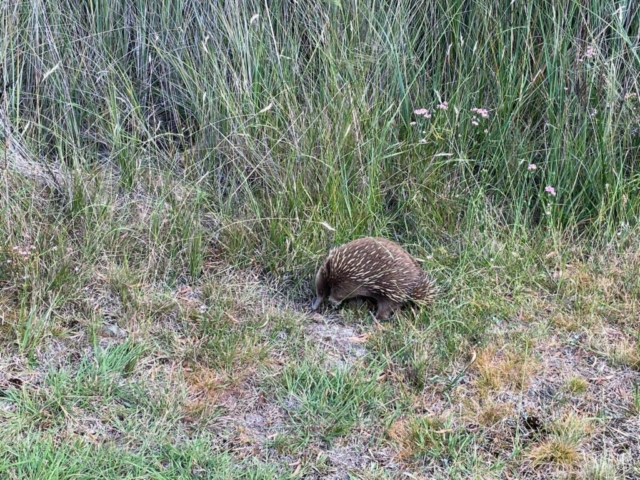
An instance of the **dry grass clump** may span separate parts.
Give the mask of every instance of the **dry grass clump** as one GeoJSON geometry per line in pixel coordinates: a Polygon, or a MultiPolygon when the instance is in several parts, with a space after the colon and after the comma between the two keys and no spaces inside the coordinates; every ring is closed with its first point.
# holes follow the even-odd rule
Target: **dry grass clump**
{"type": "Polygon", "coordinates": [[[464,444],[462,437],[468,437],[465,432],[456,430],[455,426],[443,418],[436,416],[425,416],[421,415],[396,419],[386,431],[388,438],[394,442],[398,449],[398,457],[403,460],[416,460],[425,456],[432,456],[437,460],[439,455],[447,456],[455,453],[457,443],[464,444]]]}
{"type": "Polygon", "coordinates": [[[590,349],[607,358],[612,365],[617,366],[626,366],[638,370],[640,369],[640,340],[632,337],[614,326],[608,326],[604,324],[597,330],[588,331],[586,342],[590,349]]]}
{"type": "Polygon", "coordinates": [[[529,450],[526,455],[527,459],[531,461],[535,467],[545,466],[549,465],[562,467],[566,469],[573,469],[578,463],[580,456],[577,448],[574,444],[557,439],[548,439],[541,442],[529,450]]]}
{"type": "Polygon", "coordinates": [[[498,400],[489,395],[484,398],[479,398],[468,391],[464,392],[460,392],[461,401],[463,406],[464,417],[467,422],[477,424],[490,429],[505,420],[516,417],[516,412],[513,405],[509,402],[498,400]]]}
{"type": "Polygon", "coordinates": [[[498,351],[495,346],[489,346],[479,352],[473,369],[477,372],[477,383],[480,389],[486,391],[494,391],[506,387],[520,389],[527,385],[531,377],[538,367],[539,363],[533,356],[525,352],[519,350],[514,346],[509,346],[498,351]]]}
{"type": "Polygon", "coordinates": [[[529,448],[525,451],[524,456],[534,469],[541,472],[553,472],[573,475],[585,457],[582,447],[583,443],[588,440],[594,432],[594,428],[590,420],[574,413],[569,413],[551,422],[541,431],[539,436],[529,448]]]}

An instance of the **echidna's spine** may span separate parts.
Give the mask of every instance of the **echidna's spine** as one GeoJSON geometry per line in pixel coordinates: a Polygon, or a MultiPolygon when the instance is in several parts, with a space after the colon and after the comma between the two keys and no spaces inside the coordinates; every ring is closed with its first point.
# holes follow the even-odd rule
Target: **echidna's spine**
{"type": "Polygon", "coordinates": [[[414,288],[411,294],[412,299],[419,302],[427,303],[432,303],[437,295],[437,288],[435,284],[435,280],[427,272],[423,272],[419,282],[414,288]]]}

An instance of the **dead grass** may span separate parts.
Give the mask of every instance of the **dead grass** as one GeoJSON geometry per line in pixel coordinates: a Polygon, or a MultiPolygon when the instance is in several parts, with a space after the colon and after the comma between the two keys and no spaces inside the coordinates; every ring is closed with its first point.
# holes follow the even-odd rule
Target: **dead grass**
{"type": "Polygon", "coordinates": [[[483,395],[488,395],[490,391],[508,387],[518,390],[526,387],[533,374],[540,365],[535,358],[514,346],[504,348],[498,351],[495,346],[489,346],[479,352],[475,364],[472,368],[477,372],[478,376],[477,383],[481,390],[487,392],[483,395]]]}
{"type": "Polygon", "coordinates": [[[577,449],[575,445],[556,439],[550,439],[542,442],[533,447],[527,452],[526,457],[532,462],[535,467],[538,467],[550,465],[554,467],[563,467],[566,469],[574,469],[580,457],[577,449]]]}

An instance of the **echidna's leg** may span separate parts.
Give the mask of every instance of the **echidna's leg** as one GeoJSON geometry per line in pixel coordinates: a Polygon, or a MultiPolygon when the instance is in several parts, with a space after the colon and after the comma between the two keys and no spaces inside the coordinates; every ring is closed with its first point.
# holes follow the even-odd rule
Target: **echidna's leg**
{"type": "Polygon", "coordinates": [[[399,304],[393,301],[386,298],[377,298],[377,305],[376,318],[379,320],[384,320],[389,318],[395,309],[396,310],[399,306],[399,304]]]}

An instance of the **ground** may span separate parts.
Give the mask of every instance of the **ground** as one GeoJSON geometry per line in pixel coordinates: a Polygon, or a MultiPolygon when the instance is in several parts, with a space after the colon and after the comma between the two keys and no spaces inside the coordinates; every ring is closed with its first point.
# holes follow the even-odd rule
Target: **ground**
{"type": "Polygon", "coordinates": [[[569,263],[550,271],[558,286],[554,294],[544,289],[507,293],[511,286],[499,280],[483,306],[470,290],[458,294],[448,289],[433,306],[420,309],[410,305],[389,321],[375,322],[367,302],[351,301],[335,310],[325,304],[318,314],[310,312],[308,302],[290,299],[257,272],[212,265],[200,282],[171,289],[159,284],[112,288],[122,273],[111,271],[84,287],[82,301],[33,328],[43,332],[37,344],[14,336],[21,326],[10,318],[11,296],[7,294],[4,307],[0,410],[5,437],[3,470],[16,479],[26,472],[48,472],[58,462],[60,471],[101,472],[105,475],[155,475],[218,478],[408,478],[639,478],[640,370],[636,285],[623,284],[636,266],[633,251],[604,258],[569,263]],[[472,311],[485,324],[480,330],[454,334],[472,311]],[[34,444],[46,451],[37,463],[26,451],[34,444]],[[93,455],[113,459],[108,468],[93,455]],[[492,309],[493,295],[503,296],[492,309]],[[75,468],[71,458],[83,459],[75,468]]]}

